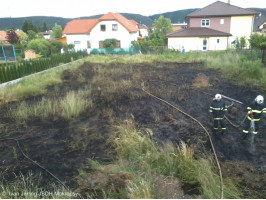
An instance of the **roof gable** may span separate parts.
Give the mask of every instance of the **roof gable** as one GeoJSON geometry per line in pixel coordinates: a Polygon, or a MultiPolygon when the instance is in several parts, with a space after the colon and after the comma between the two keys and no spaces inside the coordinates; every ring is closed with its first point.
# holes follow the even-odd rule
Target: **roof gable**
{"type": "Polygon", "coordinates": [[[122,25],[130,32],[134,32],[138,31],[138,28],[137,28],[135,23],[137,22],[133,22],[134,20],[133,21],[129,20],[122,15],[118,13],[114,13],[110,12],[104,15],[99,19],[100,21],[113,20],[117,21],[122,25]]]}
{"type": "Polygon", "coordinates": [[[64,29],[63,34],[79,34],[90,33],[90,32],[95,25],[99,22],[99,19],[83,19],[81,20],[73,20],[67,23],[64,29]]]}
{"type": "Polygon", "coordinates": [[[188,17],[187,18],[193,17],[218,16],[233,16],[250,15],[255,15],[260,14],[256,12],[251,10],[241,8],[230,4],[219,1],[217,1],[201,9],[195,11],[186,16],[188,17]]]}
{"type": "Polygon", "coordinates": [[[223,32],[208,28],[202,27],[190,27],[192,28],[183,29],[176,31],[173,32],[166,35],[167,38],[172,37],[205,37],[207,36],[212,37],[210,36],[216,37],[214,36],[226,37],[231,36],[231,34],[223,32]]]}

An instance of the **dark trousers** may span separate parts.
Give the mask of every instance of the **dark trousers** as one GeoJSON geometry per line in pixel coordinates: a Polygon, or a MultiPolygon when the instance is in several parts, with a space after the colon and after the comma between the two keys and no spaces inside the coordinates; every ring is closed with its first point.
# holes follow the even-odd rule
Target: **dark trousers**
{"type": "MultiPolygon", "coordinates": [[[[250,121],[247,117],[245,121],[243,133],[248,133],[249,130],[251,126],[251,119],[250,121]]],[[[255,130],[251,133],[256,134],[257,134],[259,129],[259,125],[258,121],[254,121],[255,125],[255,130]]]]}
{"type": "Polygon", "coordinates": [[[214,118],[214,130],[218,130],[219,128],[219,122],[222,130],[223,133],[226,129],[226,128],[225,124],[224,119],[215,120],[214,118]]]}

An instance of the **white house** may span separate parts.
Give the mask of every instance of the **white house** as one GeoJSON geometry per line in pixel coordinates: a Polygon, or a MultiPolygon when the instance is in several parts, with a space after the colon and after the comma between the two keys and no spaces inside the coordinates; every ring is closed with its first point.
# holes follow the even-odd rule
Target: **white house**
{"type": "Polygon", "coordinates": [[[65,27],[63,33],[66,38],[67,44],[74,44],[76,51],[80,50],[90,52],[91,49],[96,48],[103,48],[103,41],[107,39],[114,39],[118,40],[117,47],[122,48],[129,48],[132,41],[136,41],[138,37],[138,29],[136,25],[132,21],[127,19],[119,13],[114,13],[110,12],[97,19],[91,19],[73,20],[68,23],[65,27]]]}
{"type": "Polygon", "coordinates": [[[48,30],[48,32],[46,29],[46,31],[42,33],[45,39],[49,40],[50,38],[51,40],[51,35],[53,31],[52,30],[48,30]]]}
{"type": "Polygon", "coordinates": [[[138,24],[139,32],[139,36],[144,38],[149,36],[148,27],[146,25],[142,24],[138,24]]]}
{"type": "Polygon", "coordinates": [[[177,49],[182,50],[182,46],[186,51],[196,51],[219,50],[225,50],[233,47],[235,40],[243,36],[249,39],[250,36],[253,30],[254,17],[259,13],[246,9],[231,5],[230,2],[226,3],[219,1],[215,2],[201,9],[195,11],[189,14],[186,18],[188,21],[188,28],[172,32],[167,35],[168,41],[168,48],[177,49]]]}

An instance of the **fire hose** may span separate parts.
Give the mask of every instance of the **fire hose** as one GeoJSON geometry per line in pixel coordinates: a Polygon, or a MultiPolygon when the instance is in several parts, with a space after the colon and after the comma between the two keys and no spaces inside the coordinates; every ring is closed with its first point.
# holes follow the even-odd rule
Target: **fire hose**
{"type": "Polygon", "coordinates": [[[220,165],[219,162],[214,146],[210,135],[206,128],[196,119],[190,115],[181,110],[175,106],[164,100],[152,94],[143,88],[145,87],[144,82],[142,82],[141,87],[142,91],[149,95],[150,96],[162,102],[163,102],[176,110],[180,112],[186,116],[190,118],[194,121],[200,125],[207,135],[210,141],[211,146],[213,151],[216,163],[219,171],[220,183],[220,198],[223,199],[223,189],[224,191],[223,182],[223,178],[220,165]]]}

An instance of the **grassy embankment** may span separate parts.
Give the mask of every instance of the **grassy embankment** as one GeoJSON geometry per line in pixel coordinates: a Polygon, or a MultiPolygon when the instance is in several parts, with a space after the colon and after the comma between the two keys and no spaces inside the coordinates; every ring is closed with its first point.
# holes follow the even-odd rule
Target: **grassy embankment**
{"type": "MultiPolygon", "coordinates": [[[[139,131],[133,121],[129,120],[119,124],[114,124],[113,139],[117,153],[117,161],[112,172],[114,173],[123,171],[134,177],[130,179],[125,189],[115,193],[102,189],[102,193],[89,196],[87,197],[116,198],[163,198],[157,188],[153,178],[155,174],[160,174],[166,177],[173,177],[179,179],[183,183],[197,185],[201,194],[201,198],[219,198],[219,179],[217,170],[211,158],[208,156],[198,159],[194,158],[193,149],[188,147],[183,143],[178,149],[169,143],[163,147],[159,147],[148,137],[139,131]]],[[[206,62],[206,67],[215,68],[220,68],[228,78],[233,78],[238,80],[240,84],[250,84],[265,88],[266,74],[265,68],[262,68],[259,62],[251,62],[246,60],[235,54],[224,53],[184,54],[141,55],[127,56],[89,56],[85,60],[74,66],[68,66],[56,69],[51,72],[38,75],[20,82],[5,89],[0,89],[0,98],[2,103],[13,101],[20,101],[27,97],[46,93],[46,86],[55,85],[61,83],[61,75],[64,69],[71,68],[76,68],[86,61],[90,62],[101,63],[105,65],[113,63],[124,63],[129,64],[138,63],[169,62],[206,62]]],[[[35,105],[29,106],[22,101],[17,111],[9,113],[15,117],[18,121],[27,121],[28,117],[37,116],[45,120],[48,117],[60,112],[61,117],[67,119],[77,116],[84,110],[93,107],[93,103],[90,97],[92,85],[88,85],[85,89],[78,91],[69,91],[64,98],[56,102],[44,99],[39,103],[35,105]]],[[[17,188],[2,184],[0,188],[3,191],[11,193],[17,191],[37,191],[42,190],[37,187],[29,188],[28,184],[12,184],[17,186],[17,188]]],[[[239,192],[230,179],[225,178],[225,198],[239,198],[239,192]]],[[[124,80],[123,84],[109,84],[109,89],[116,90],[124,89],[120,87],[130,88],[132,83],[124,80]]],[[[102,77],[94,77],[94,83],[103,81],[109,72],[102,68],[98,68],[98,74],[106,74],[102,77]]],[[[81,172],[78,178],[80,187],[84,187],[82,180],[85,172],[81,172]]],[[[101,169],[101,165],[95,164],[95,170],[101,169]]],[[[22,177],[20,180],[30,180],[22,177]]],[[[5,199],[10,196],[4,196],[5,199]]]]}

